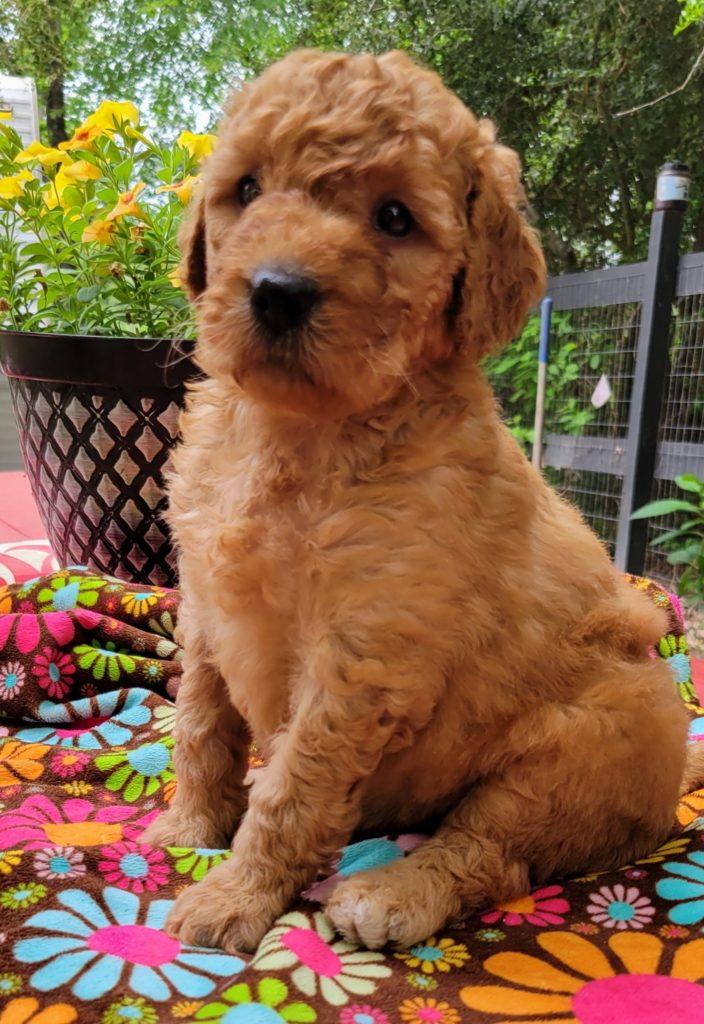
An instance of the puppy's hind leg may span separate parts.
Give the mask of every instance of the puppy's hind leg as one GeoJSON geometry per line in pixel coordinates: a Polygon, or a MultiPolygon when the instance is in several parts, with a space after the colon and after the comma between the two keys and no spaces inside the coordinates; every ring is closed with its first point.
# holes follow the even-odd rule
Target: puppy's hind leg
{"type": "Polygon", "coordinates": [[[592,688],[589,705],[545,705],[519,721],[524,753],[500,775],[490,776],[472,789],[446,817],[434,837],[404,860],[353,876],[335,888],[326,910],[344,937],[375,948],[389,942],[405,947],[423,940],[459,914],[527,895],[531,876],[536,882],[573,872],[617,867],[653,850],[669,833],[684,767],[687,718],[664,667],[652,661],[647,664],[621,664],[592,688]],[[614,707],[614,692],[622,707],[614,707]]]}
{"type": "Polygon", "coordinates": [[[144,832],[143,841],[152,845],[220,849],[228,848],[247,805],[247,789],[243,783],[248,763],[249,734],[245,723],[230,701],[225,681],[211,661],[203,638],[186,627],[183,631],[184,649],[184,669],[176,700],[176,713],[174,762],[176,771],[177,787],[172,806],[144,832]]]}
{"type": "Polygon", "coordinates": [[[362,872],[339,884],[326,905],[326,912],[339,932],[350,941],[375,949],[390,943],[399,948],[407,948],[429,937],[470,908],[509,900],[527,894],[529,887],[529,864],[512,854],[508,843],[493,835],[490,821],[482,813],[481,800],[474,791],[447,816],[434,836],[404,859],[387,866],[362,872]]]}

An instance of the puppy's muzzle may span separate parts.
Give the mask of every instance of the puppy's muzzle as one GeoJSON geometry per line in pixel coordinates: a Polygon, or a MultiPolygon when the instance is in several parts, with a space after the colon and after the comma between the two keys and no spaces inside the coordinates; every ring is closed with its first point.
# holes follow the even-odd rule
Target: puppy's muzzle
{"type": "Polygon", "coordinates": [[[257,269],[251,277],[250,304],[255,320],[270,336],[277,337],[300,328],[306,324],[314,307],[320,298],[320,290],[314,280],[299,273],[274,266],[265,266],[257,269]]]}

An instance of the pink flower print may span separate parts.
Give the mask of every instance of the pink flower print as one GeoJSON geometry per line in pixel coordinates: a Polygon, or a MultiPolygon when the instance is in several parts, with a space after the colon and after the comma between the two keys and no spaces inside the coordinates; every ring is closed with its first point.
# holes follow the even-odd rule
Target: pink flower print
{"type": "Polygon", "coordinates": [[[388,1015],[379,1009],[366,1005],[362,1005],[356,1004],[343,1009],[340,1018],[340,1024],[389,1024],[389,1019],[388,1015]]]}
{"type": "Polygon", "coordinates": [[[622,884],[617,884],[612,887],[602,886],[598,893],[590,894],[591,904],[586,908],[593,920],[607,928],[626,929],[642,929],[644,925],[649,924],[656,910],[647,897],[642,896],[636,887],[625,888],[622,884]]]}
{"type": "Polygon", "coordinates": [[[41,654],[36,655],[32,671],[37,677],[37,682],[39,686],[47,691],[49,696],[60,700],[66,695],[71,686],[76,668],[68,654],[62,653],[46,645],[41,654]]]}
{"type": "Polygon", "coordinates": [[[59,807],[41,793],[29,797],[17,808],[6,812],[0,820],[0,849],[16,848],[22,845],[29,850],[42,849],[51,846],[91,846],[106,845],[126,839],[136,839],[159,812],[155,810],[138,817],[140,809],[121,805],[96,808],[90,801],[78,798],[66,800],[59,807]]]}
{"type": "Polygon", "coordinates": [[[90,755],[71,748],[64,748],[55,754],[51,761],[50,766],[53,772],[62,778],[67,778],[71,779],[82,772],[86,764],[90,763],[90,755]]]}
{"type": "Polygon", "coordinates": [[[82,609],[78,609],[70,614],[64,611],[49,612],[40,616],[33,611],[29,613],[10,613],[0,616],[0,651],[4,648],[14,630],[14,641],[20,654],[30,653],[39,645],[41,637],[40,622],[56,642],[57,648],[65,647],[75,636],[74,619],[87,629],[92,629],[100,620],[99,614],[82,609]]]}
{"type": "Polygon", "coordinates": [[[14,662],[8,662],[0,665],[0,700],[7,700],[16,696],[25,684],[25,670],[19,661],[14,662]]]}
{"type": "Polygon", "coordinates": [[[84,862],[84,853],[71,847],[63,847],[57,846],[37,851],[34,858],[34,868],[38,877],[50,880],[62,880],[77,877],[86,872],[86,866],[84,862]]]}
{"type": "Polygon", "coordinates": [[[97,866],[109,884],[140,894],[146,891],[153,892],[165,884],[170,874],[170,867],[165,861],[165,852],[161,849],[153,848],[130,841],[115,844],[101,850],[102,859],[97,866]]]}
{"type": "Polygon", "coordinates": [[[552,885],[535,890],[527,896],[500,904],[490,912],[482,915],[481,920],[486,923],[492,924],[500,921],[509,926],[519,925],[525,922],[539,926],[564,924],[564,914],[569,912],[570,906],[566,900],[559,897],[563,890],[562,886],[552,885]]]}

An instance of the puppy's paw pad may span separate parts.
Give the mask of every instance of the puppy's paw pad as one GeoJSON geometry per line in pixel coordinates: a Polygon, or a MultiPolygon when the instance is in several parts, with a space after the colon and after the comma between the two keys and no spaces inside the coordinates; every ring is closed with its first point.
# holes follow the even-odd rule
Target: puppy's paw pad
{"type": "Polygon", "coordinates": [[[361,884],[356,880],[339,884],[326,906],[326,912],[337,930],[349,941],[362,944],[370,949],[378,949],[388,944],[397,942],[403,924],[401,909],[392,890],[381,885],[375,886],[361,884]]]}

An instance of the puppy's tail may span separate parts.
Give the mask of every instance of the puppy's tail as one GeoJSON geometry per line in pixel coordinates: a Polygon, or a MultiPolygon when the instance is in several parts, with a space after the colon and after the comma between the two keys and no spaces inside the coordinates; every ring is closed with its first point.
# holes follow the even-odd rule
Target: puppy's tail
{"type": "Polygon", "coordinates": [[[684,795],[698,789],[704,788],[704,741],[697,741],[692,743],[688,744],[686,765],[680,790],[680,795],[684,795]]]}

